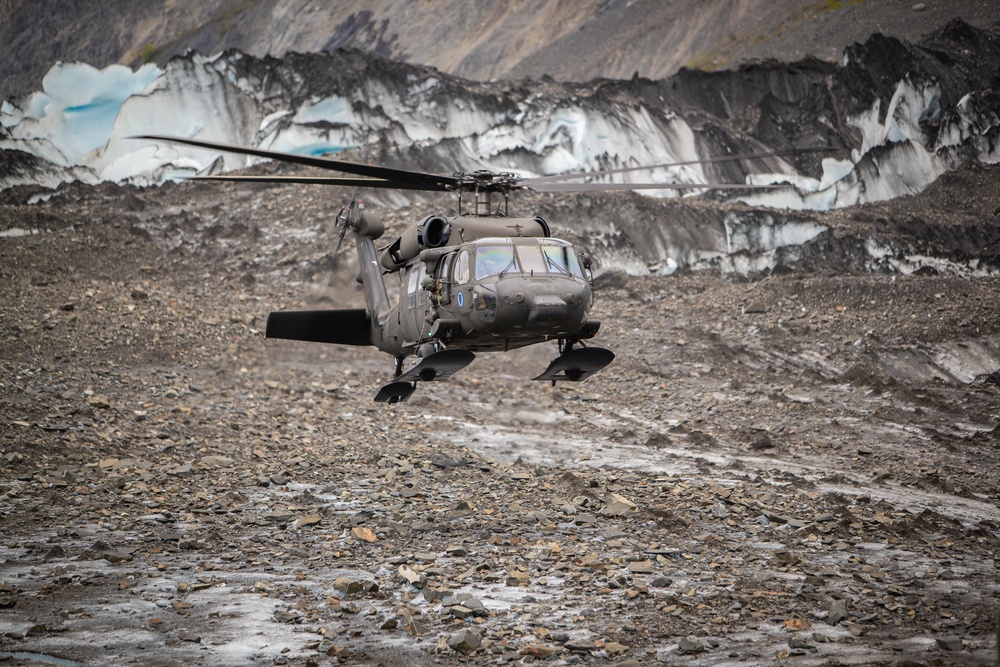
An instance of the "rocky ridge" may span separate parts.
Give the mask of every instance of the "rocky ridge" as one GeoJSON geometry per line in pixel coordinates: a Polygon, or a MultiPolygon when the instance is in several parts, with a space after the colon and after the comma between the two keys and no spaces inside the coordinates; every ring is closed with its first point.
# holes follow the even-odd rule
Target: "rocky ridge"
{"type": "Polygon", "coordinates": [[[46,71],[55,61],[86,62],[102,67],[116,62],[131,66],[151,61],[161,64],[190,50],[211,55],[234,47],[255,56],[284,56],[291,52],[314,53],[346,47],[402,61],[435,67],[443,72],[479,81],[550,76],[560,80],[585,81],[599,77],[626,79],[635,75],[658,80],[686,67],[704,69],[728,68],[754,60],[772,59],[787,62],[809,56],[837,62],[845,45],[866,39],[874,31],[911,42],[956,17],[983,29],[1000,20],[1000,8],[989,0],[914,3],[910,0],[848,1],[794,0],[743,0],[717,5],[693,0],[609,2],[602,0],[582,0],[573,4],[551,3],[440,1],[430,12],[422,2],[387,0],[350,0],[327,6],[302,0],[229,0],[210,4],[181,0],[160,0],[144,3],[110,0],[97,4],[79,0],[42,4],[20,0],[0,2],[0,97],[18,96],[37,89],[46,71]]]}

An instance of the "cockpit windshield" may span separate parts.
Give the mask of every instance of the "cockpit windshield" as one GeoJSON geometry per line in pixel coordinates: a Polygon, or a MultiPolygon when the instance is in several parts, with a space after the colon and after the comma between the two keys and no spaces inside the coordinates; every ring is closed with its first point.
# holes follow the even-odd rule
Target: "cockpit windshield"
{"type": "Polygon", "coordinates": [[[518,270],[514,254],[514,249],[512,245],[484,245],[476,248],[476,268],[475,275],[477,280],[488,276],[511,272],[517,272],[518,270]]]}
{"type": "Polygon", "coordinates": [[[566,244],[547,242],[543,242],[541,246],[542,252],[545,257],[546,263],[550,272],[556,272],[567,273],[579,277],[583,277],[582,270],[577,256],[572,246],[566,244]]]}
{"type": "Polygon", "coordinates": [[[547,238],[538,244],[528,243],[494,245],[484,244],[476,247],[475,256],[475,276],[477,280],[491,276],[515,273],[536,274],[562,274],[583,277],[583,273],[577,256],[572,246],[567,243],[547,238]]]}

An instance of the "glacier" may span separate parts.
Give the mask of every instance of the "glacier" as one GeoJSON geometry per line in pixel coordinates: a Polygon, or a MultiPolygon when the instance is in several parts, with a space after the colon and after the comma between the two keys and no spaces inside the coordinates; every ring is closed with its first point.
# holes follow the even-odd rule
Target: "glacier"
{"type": "MultiPolygon", "coordinates": [[[[358,150],[368,159],[392,166],[444,173],[485,169],[529,176],[631,169],[592,180],[629,182],[786,184],[793,187],[771,190],[739,190],[727,197],[746,206],[789,211],[826,211],[918,193],[946,172],[965,162],[1000,163],[1000,97],[990,83],[1000,61],[1000,45],[969,26],[950,24],[930,38],[933,50],[877,35],[847,49],[841,63],[751,64],[735,70],[713,73],[684,70],[669,79],[562,83],[552,81],[470,82],[425,67],[396,63],[351,50],[257,58],[233,50],[209,56],[191,52],[160,67],[150,64],[133,70],[116,64],[101,70],[84,63],[56,63],[43,80],[43,90],[0,104],[0,189],[28,183],[54,187],[65,182],[116,182],[148,187],[194,175],[246,169],[262,159],[131,138],[143,134],[174,135],[312,155],[358,150]],[[672,164],[725,155],[787,151],[810,146],[832,147],[836,152],[791,154],[721,163],[672,164]]],[[[695,265],[727,254],[762,257],[814,238],[822,228],[789,215],[749,215],[720,222],[712,241],[697,247],[676,247],[677,237],[651,229],[658,255],[643,262],[632,254],[617,261],[631,273],[643,273],[645,264],[673,267],[695,265]]],[[[698,190],[641,190],[640,196],[667,200],[701,196],[698,190]]],[[[742,263],[765,267],[765,259],[742,263]]]]}
{"type": "MultiPolygon", "coordinates": [[[[172,60],[163,68],[147,64],[134,71],[116,64],[100,71],[84,63],[57,63],[43,80],[43,90],[0,106],[0,149],[20,151],[53,165],[49,180],[86,180],[151,185],[186,176],[247,168],[260,159],[187,147],[156,145],[129,137],[155,133],[251,145],[268,149],[317,155],[378,145],[394,147],[397,157],[416,151],[424,155],[420,162],[443,171],[489,169],[531,176],[654,165],[662,166],[615,176],[633,182],[695,183],[727,180],[734,172],[705,165],[663,166],[721,154],[797,148],[806,142],[741,134],[726,126],[742,112],[729,100],[724,112],[669,95],[674,82],[641,82],[658,90],[655,98],[627,82],[482,84],[456,79],[432,69],[381,61],[352,51],[259,59],[231,50],[210,57],[193,53],[172,60]]],[[[850,50],[837,70],[819,68],[806,76],[842,79],[833,90],[845,111],[838,134],[809,126],[833,124],[823,108],[814,121],[794,121],[802,134],[826,132],[820,144],[843,147],[841,156],[818,155],[803,171],[804,162],[777,158],[744,166],[738,182],[793,185],[787,189],[744,191],[736,198],[750,205],[797,210],[828,210],[916,193],[961,160],[1000,161],[1000,114],[988,90],[966,90],[957,104],[947,104],[950,92],[931,74],[913,71],[877,90],[857,89],[854,70],[878,67],[870,61],[878,41],[850,50]],[[867,104],[850,103],[852,98],[871,98],[867,104]]],[[[745,86],[738,97],[784,96],[783,104],[805,104],[792,93],[781,93],[781,80],[768,91],[745,86]]],[[[731,88],[739,72],[703,74],[698,85],[731,88]]],[[[37,180],[37,175],[13,172],[0,176],[0,188],[37,180]]],[[[642,191],[652,197],[696,196],[693,192],[667,189],[642,191]]],[[[917,47],[889,44],[908,53],[917,47]]]]}

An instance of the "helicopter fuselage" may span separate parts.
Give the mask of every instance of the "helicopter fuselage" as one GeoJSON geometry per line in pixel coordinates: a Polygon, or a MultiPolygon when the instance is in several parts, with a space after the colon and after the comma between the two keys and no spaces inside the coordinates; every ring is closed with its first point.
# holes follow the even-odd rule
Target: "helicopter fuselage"
{"type": "Polygon", "coordinates": [[[383,323],[380,348],[397,356],[411,353],[424,345],[439,343],[448,347],[473,351],[496,351],[512,349],[550,340],[589,338],[596,334],[596,323],[586,326],[591,303],[591,288],[572,244],[558,239],[530,237],[488,237],[448,248],[442,253],[434,253],[433,263],[416,259],[401,270],[398,302],[391,307],[383,323]]]}
{"type": "Polygon", "coordinates": [[[558,342],[559,356],[534,380],[579,381],[610,364],[615,354],[600,347],[573,347],[596,335],[601,323],[588,318],[592,302],[592,285],[585,273],[589,268],[569,242],[551,237],[546,223],[542,218],[430,217],[408,229],[380,252],[373,242],[384,234],[384,224],[363,209],[354,224],[359,263],[359,279],[367,301],[364,309],[271,312],[268,318],[267,337],[350,345],[372,345],[396,358],[395,379],[380,390],[374,400],[393,403],[406,400],[414,391],[417,381],[444,380],[468,365],[479,351],[505,351],[552,340],[558,342]],[[398,298],[391,299],[386,284],[386,275],[399,277],[398,298]],[[414,356],[414,364],[404,372],[403,361],[414,356]]]}

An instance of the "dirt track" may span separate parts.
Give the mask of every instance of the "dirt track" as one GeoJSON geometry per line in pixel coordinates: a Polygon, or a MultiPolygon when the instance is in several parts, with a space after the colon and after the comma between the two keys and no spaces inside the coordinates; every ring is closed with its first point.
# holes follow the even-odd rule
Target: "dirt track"
{"type": "MultiPolygon", "coordinates": [[[[585,384],[554,387],[528,381],[556,352],[542,348],[481,358],[451,382],[421,388],[409,403],[386,408],[370,400],[392,365],[375,351],[264,341],[260,331],[270,309],[359,299],[357,293],[316,288],[329,262],[324,218],[340,201],[306,188],[240,190],[191,185],[142,191],[77,187],[37,205],[23,205],[26,192],[4,193],[0,229],[39,230],[38,234],[0,237],[0,662],[27,665],[51,655],[90,665],[527,663],[568,664],[992,664],[1000,545],[1000,334],[995,277],[845,273],[840,266],[740,280],[706,272],[637,280],[599,293],[595,313],[605,323],[597,340],[620,355],[612,366],[585,384]]],[[[999,180],[972,169],[907,202],[829,214],[838,233],[859,235],[918,210],[940,219],[947,195],[968,202],[953,215],[986,218],[999,180]]],[[[350,284],[351,266],[344,264],[335,284],[350,284]]],[[[421,209],[386,214],[393,225],[421,209]]]]}

